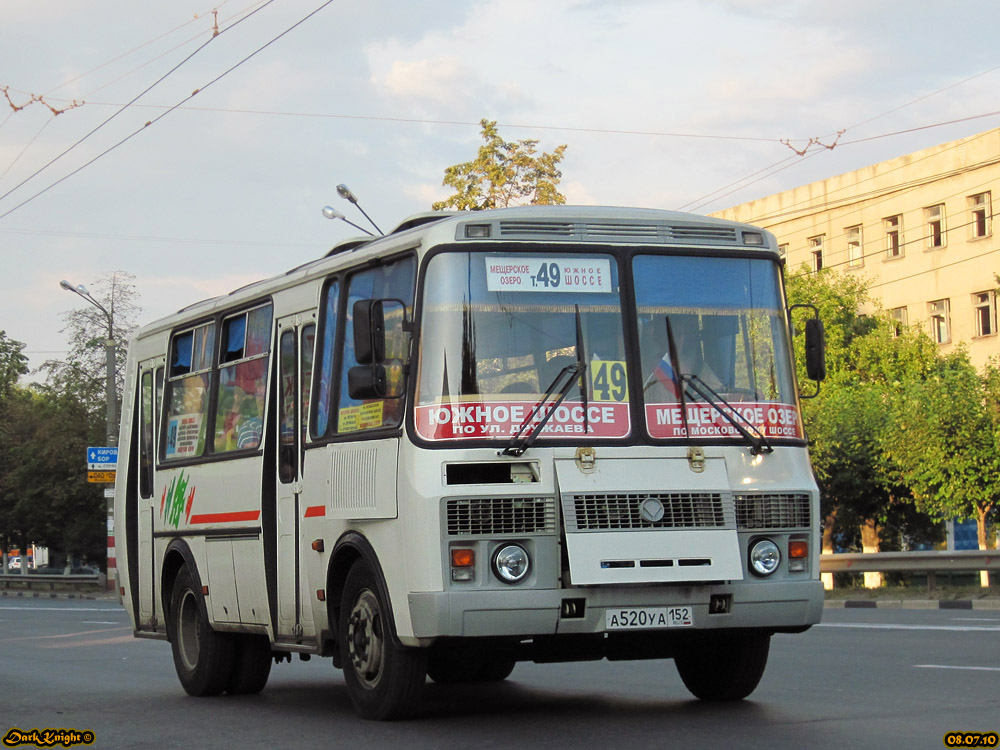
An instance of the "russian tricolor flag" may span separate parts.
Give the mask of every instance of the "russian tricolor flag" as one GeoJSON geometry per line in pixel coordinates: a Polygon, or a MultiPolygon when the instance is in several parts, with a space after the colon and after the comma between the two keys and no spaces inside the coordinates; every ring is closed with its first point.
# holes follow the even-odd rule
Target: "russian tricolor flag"
{"type": "Polygon", "coordinates": [[[680,388],[678,380],[670,363],[669,358],[669,354],[664,354],[654,370],[654,375],[666,390],[668,395],[677,401],[680,401],[680,388]]]}

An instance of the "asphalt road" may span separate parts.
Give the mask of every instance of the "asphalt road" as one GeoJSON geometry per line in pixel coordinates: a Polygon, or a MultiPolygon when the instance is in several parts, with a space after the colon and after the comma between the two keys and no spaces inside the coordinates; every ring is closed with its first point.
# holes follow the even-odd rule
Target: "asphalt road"
{"type": "Polygon", "coordinates": [[[133,639],[124,612],[113,602],[0,598],[0,730],[46,728],[92,730],[100,748],[272,748],[276,747],[373,748],[536,748],[626,750],[637,748],[941,748],[947,731],[1000,731],[1000,611],[826,610],[823,624],[804,634],[774,636],[768,670],[752,698],[739,704],[710,705],[691,700],[670,661],[549,665],[519,664],[508,681],[493,685],[441,686],[428,681],[421,713],[408,722],[378,723],[361,720],[352,712],[339,671],[326,658],[275,666],[265,691],[257,696],[196,699],[185,696],[174,674],[169,644],[133,639]]]}

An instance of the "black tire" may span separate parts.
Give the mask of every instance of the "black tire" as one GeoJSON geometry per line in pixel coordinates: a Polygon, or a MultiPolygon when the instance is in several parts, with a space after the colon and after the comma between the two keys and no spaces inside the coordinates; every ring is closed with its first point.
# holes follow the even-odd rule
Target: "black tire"
{"type": "Polygon", "coordinates": [[[438,684],[503,681],[511,674],[516,664],[514,657],[495,655],[479,655],[463,654],[452,651],[432,651],[428,658],[427,675],[438,684]]]}
{"type": "Polygon", "coordinates": [[[415,708],[426,677],[427,657],[425,649],[399,647],[391,630],[388,606],[381,595],[375,575],[366,561],[358,560],[351,568],[345,581],[338,622],[338,640],[348,694],[356,711],[364,718],[382,720],[403,718],[411,714],[415,708]]]}
{"type": "Polygon", "coordinates": [[[233,640],[228,635],[215,632],[209,625],[205,601],[200,588],[188,567],[184,564],[177,573],[171,596],[169,629],[176,672],[185,691],[190,695],[198,697],[218,695],[226,689],[232,673],[234,653],[233,640]]]}
{"type": "Polygon", "coordinates": [[[754,691],[763,675],[769,652],[770,634],[726,634],[722,633],[695,639],[675,655],[675,664],[684,684],[695,697],[705,701],[735,701],[744,699],[754,691]]]}
{"type": "Polygon", "coordinates": [[[259,693],[266,685],[272,665],[272,658],[270,642],[267,636],[259,635],[238,635],[233,637],[235,648],[233,667],[226,690],[230,695],[253,694],[259,693]]]}
{"type": "Polygon", "coordinates": [[[498,657],[485,660],[481,666],[478,678],[480,682],[498,682],[506,679],[513,671],[516,665],[516,660],[511,657],[498,657]]]}

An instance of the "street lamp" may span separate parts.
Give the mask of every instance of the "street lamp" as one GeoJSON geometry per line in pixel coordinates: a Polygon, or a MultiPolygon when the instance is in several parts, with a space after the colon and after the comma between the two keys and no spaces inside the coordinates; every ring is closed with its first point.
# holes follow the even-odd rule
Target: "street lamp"
{"type": "Polygon", "coordinates": [[[108,336],[105,342],[106,350],[106,446],[116,446],[118,434],[116,386],[115,377],[116,344],[114,336],[113,301],[111,312],[96,300],[82,284],[75,286],[63,279],[60,283],[61,288],[76,294],[101,310],[107,321],[108,336]]]}
{"type": "MultiPolygon", "coordinates": [[[[118,433],[115,364],[116,344],[114,334],[113,298],[110,311],[98,302],[89,292],[83,284],[74,286],[69,282],[63,279],[60,283],[61,288],[76,294],[95,306],[103,313],[107,321],[106,358],[106,446],[117,446],[118,433]]],[[[106,492],[106,503],[108,542],[108,552],[106,564],[108,590],[113,588],[115,579],[114,570],[116,563],[113,552],[113,512],[114,498],[112,490],[111,496],[106,492]]]]}

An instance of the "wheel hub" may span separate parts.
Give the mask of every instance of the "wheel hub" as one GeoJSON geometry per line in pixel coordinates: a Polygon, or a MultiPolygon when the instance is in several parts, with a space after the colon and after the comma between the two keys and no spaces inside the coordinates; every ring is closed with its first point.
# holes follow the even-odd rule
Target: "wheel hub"
{"type": "Polygon", "coordinates": [[[351,663],[361,683],[368,688],[374,688],[381,679],[384,642],[381,615],[377,599],[370,590],[364,589],[358,596],[348,618],[347,644],[351,663]]]}

